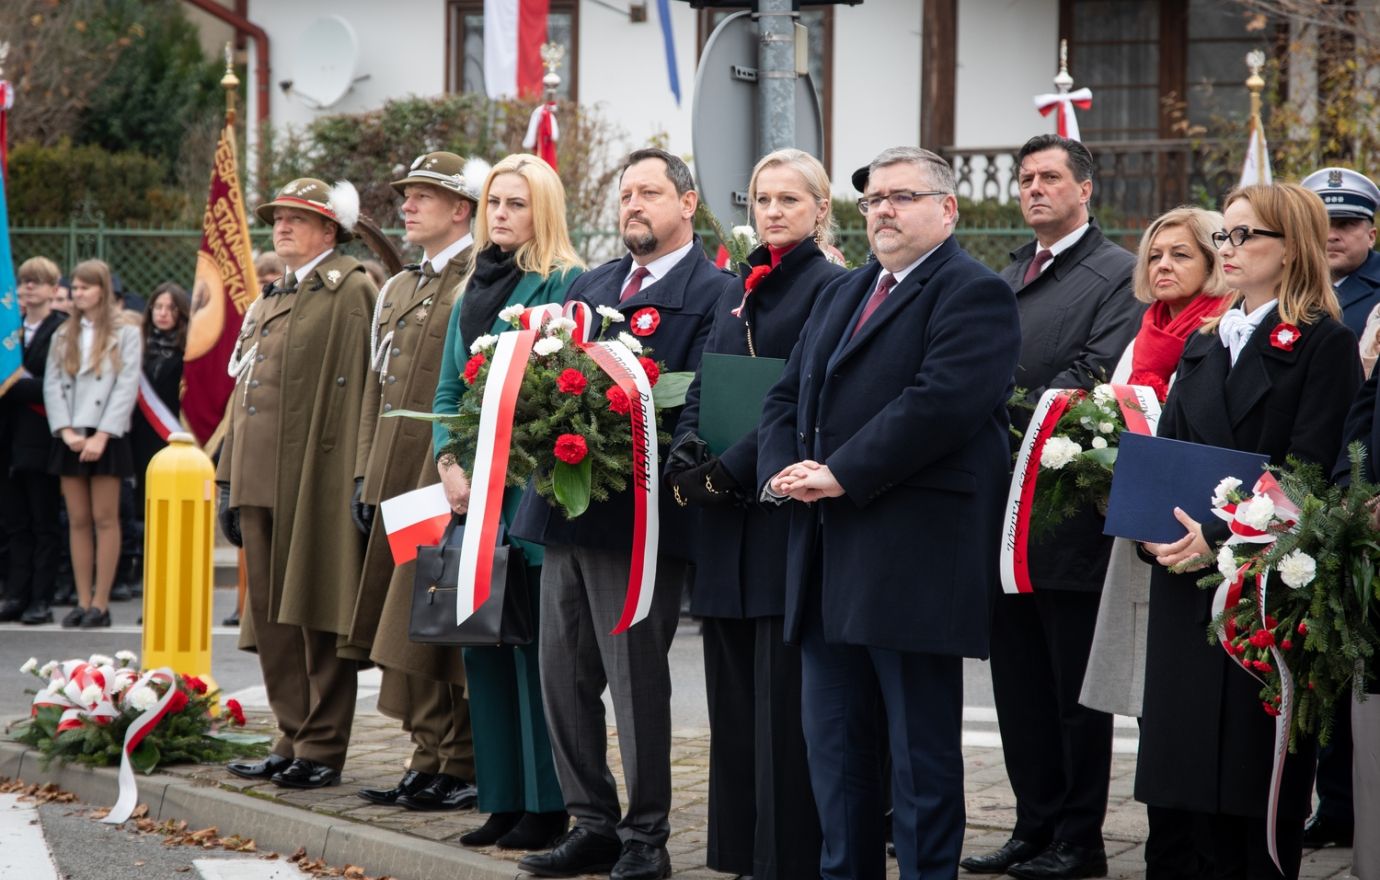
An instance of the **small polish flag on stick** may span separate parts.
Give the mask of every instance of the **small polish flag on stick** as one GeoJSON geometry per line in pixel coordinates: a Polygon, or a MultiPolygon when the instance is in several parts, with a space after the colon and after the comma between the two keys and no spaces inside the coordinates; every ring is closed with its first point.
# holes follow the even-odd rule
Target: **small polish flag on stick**
{"type": "Polygon", "coordinates": [[[381,501],[380,508],[388,541],[395,563],[400,565],[415,559],[418,546],[434,546],[439,544],[451,518],[452,510],[446,499],[443,486],[438,483],[381,501]]]}

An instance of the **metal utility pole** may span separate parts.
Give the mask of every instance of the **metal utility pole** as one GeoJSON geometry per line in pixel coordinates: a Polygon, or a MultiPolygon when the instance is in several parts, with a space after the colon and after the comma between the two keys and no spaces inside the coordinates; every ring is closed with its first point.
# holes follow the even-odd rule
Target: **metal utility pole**
{"type": "Polygon", "coordinates": [[[795,146],[796,33],[795,24],[798,14],[793,9],[792,0],[757,0],[757,10],[754,14],[759,30],[758,65],[758,86],[759,92],[758,115],[759,145],[761,156],[779,149],[795,146]]]}

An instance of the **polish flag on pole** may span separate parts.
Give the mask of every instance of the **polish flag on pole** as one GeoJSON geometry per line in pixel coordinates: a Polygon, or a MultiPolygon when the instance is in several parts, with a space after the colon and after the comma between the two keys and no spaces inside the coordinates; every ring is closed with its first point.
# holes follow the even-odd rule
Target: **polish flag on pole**
{"type": "Polygon", "coordinates": [[[1256,184],[1270,185],[1274,182],[1261,114],[1261,92],[1265,84],[1260,74],[1265,62],[1264,51],[1254,50],[1247,54],[1246,62],[1251,74],[1246,82],[1250,97],[1249,139],[1245,158],[1239,183],[1241,187],[1256,184]]]}
{"type": "Polygon", "coordinates": [[[540,49],[547,39],[547,22],[550,0],[484,0],[484,70],[486,91],[491,98],[515,97],[538,98],[542,94],[543,67],[540,49]]]}
{"type": "Polygon", "coordinates": [[[446,499],[443,486],[438,483],[381,501],[380,508],[388,541],[395,563],[399,565],[414,560],[418,546],[434,546],[439,544],[452,515],[452,510],[446,499]]]}

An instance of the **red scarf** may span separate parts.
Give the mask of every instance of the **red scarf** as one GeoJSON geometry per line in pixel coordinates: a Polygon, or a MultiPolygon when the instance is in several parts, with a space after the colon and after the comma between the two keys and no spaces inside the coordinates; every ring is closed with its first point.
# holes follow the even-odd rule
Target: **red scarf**
{"type": "Polygon", "coordinates": [[[1213,297],[1199,293],[1177,316],[1171,316],[1168,304],[1158,300],[1144,313],[1140,330],[1135,336],[1129,384],[1149,386],[1154,389],[1161,402],[1167,397],[1169,379],[1175,371],[1188,337],[1202,326],[1204,319],[1219,314],[1230,301],[1229,297],[1213,297]]]}

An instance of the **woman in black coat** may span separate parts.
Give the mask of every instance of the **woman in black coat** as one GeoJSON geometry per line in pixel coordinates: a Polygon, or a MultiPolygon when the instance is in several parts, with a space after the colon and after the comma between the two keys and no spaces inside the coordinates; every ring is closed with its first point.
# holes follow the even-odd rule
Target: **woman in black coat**
{"type": "MultiPolygon", "coordinates": [[[[702,618],[707,689],[711,730],[708,868],[763,879],[817,876],[821,842],[817,815],[811,794],[801,723],[799,649],[783,643],[787,517],[755,501],[757,460],[756,431],[751,431],[715,458],[700,440],[700,378],[689,391],[667,468],[667,483],[679,504],[697,507],[700,527],[691,613],[702,618]]],[[[829,178],[817,159],[799,150],[780,150],[759,160],[749,186],[749,202],[761,244],[750,256],[743,287],[734,287],[720,299],[704,353],[787,359],[806,320],[825,288],[846,271],[825,255],[832,223],[829,178]]]]}
{"type": "MultiPolygon", "coordinates": [[[[1325,252],[1328,222],[1323,205],[1313,193],[1293,184],[1245,187],[1229,195],[1224,213],[1226,229],[1214,235],[1226,277],[1235,294],[1235,305],[1188,342],[1159,424],[1159,436],[1260,453],[1279,466],[1290,456],[1329,467],[1337,460],[1345,417],[1362,378],[1355,336],[1338,321],[1340,310],[1331,286],[1325,252]]],[[[1197,587],[1204,561],[1228,535],[1225,522],[1197,523],[1178,509],[1174,512],[1188,532],[1179,542],[1145,545],[1159,564],[1152,575],[1144,703],[1135,797],[1153,806],[1208,815],[1214,851],[1198,854],[1216,864],[1213,876],[1223,878],[1280,878],[1268,854],[1266,830],[1267,796],[1274,756],[1274,720],[1262,710],[1258,682],[1207,639],[1212,592],[1197,587]],[[1171,567],[1186,563],[1194,570],[1181,574],[1171,567]]],[[[1310,813],[1315,747],[1304,740],[1285,762],[1276,836],[1285,877],[1297,877],[1301,859],[1303,822],[1310,813]]]]}
{"type": "MultiPolygon", "coordinates": [[[[167,282],[155,289],[146,306],[142,328],[144,343],[142,374],[154,392],[175,418],[180,415],[180,387],[183,371],[183,360],[190,310],[188,294],[178,284],[167,282]]],[[[151,458],[167,444],[141,408],[132,421],[130,433],[135,462],[136,516],[142,522],[144,513],[146,471],[151,458]]]]}

